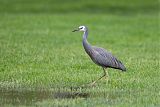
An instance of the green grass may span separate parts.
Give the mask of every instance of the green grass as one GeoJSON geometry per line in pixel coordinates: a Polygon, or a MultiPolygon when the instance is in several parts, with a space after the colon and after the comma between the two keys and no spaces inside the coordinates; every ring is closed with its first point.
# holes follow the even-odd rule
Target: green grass
{"type": "MultiPolygon", "coordinates": [[[[112,12],[107,12],[101,11],[96,14],[90,13],[84,13],[80,10],[79,14],[74,12],[64,13],[63,9],[54,13],[48,12],[50,13],[45,12],[46,10],[41,13],[36,11],[30,12],[32,10],[39,10],[39,7],[35,8],[35,4],[41,4],[41,2],[29,5],[35,9],[27,10],[29,9],[19,5],[21,10],[17,11],[11,8],[4,7],[0,7],[0,88],[6,90],[20,90],[18,91],[28,90],[43,89],[53,91],[59,90],[72,92],[69,87],[75,87],[92,81],[98,78],[103,73],[102,69],[93,63],[85,52],[82,46],[82,33],[72,33],[71,31],[80,25],[86,25],[89,29],[89,34],[88,41],[94,45],[103,47],[111,52],[121,60],[127,68],[127,72],[123,73],[113,69],[108,69],[110,77],[110,81],[103,80],[99,81],[96,87],[76,90],[76,92],[89,93],[89,98],[61,99],[52,98],[41,101],[37,101],[29,106],[63,106],[88,107],[95,106],[99,107],[112,106],[124,107],[133,106],[137,107],[138,106],[160,106],[160,83],[159,79],[160,75],[159,71],[160,51],[159,53],[160,46],[158,22],[159,20],[156,2],[151,2],[149,1],[144,3],[144,6],[153,7],[149,12],[145,11],[145,8],[136,9],[137,4],[143,5],[143,3],[138,3],[134,2],[133,7],[129,5],[128,7],[135,9],[136,10],[131,10],[130,14],[123,13],[123,9],[119,9],[117,10],[124,14],[112,14],[112,12]]],[[[69,3],[62,7],[69,10],[73,8],[69,3]]],[[[127,7],[127,2],[122,2],[116,5],[127,7]]],[[[14,106],[11,103],[4,106],[14,106]]],[[[18,2],[9,5],[18,5],[18,2]]],[[[116,6],[114,1],[110,3],[116,6]]],[[[129,13],[128,8],[126,8],[127,13],[129,13]]],[[[0,97],[0,101],[4,100],[0,97]]],[[[84,2],[81,3],[82,7],[84,2]]],[[[24,104],[19,106],[25,106],[24,104]]]]}
{"type": "Polygon", "coordinates": [[[84,13],[84,12],[89,13],[106,13],[119,14],[144,13],[157,13],[158,11],[159,0],[136,0],[132,1],[128,0],[119,0],[121,1],[113,0],[78,0],[66,0],[68,1],[60,0],[44,0],[46,1],[40,0],[1,0],[0,3],[0,14],[1,12],[4,13],[71,13],[75,12],[75,13],[79,12],[84,13]]]}

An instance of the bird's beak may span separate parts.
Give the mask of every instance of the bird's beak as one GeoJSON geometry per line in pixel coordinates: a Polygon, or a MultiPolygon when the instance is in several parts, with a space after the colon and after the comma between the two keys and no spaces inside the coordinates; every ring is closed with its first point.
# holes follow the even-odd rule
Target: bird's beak
{"type": "Polygon", "coordinates": [[[74,32],[79,31],[79,29],[76,29],[71,32],[74,32]]]}

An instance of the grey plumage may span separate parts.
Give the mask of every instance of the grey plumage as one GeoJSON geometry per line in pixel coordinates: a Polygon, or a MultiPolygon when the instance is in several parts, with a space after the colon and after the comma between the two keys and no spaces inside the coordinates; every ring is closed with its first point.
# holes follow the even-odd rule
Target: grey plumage
{"type": "MultiPolygon", "coordinates": [[[[82,40],[83,46],[87,54],[89,55],[93,62],[100,66],[104,69],[105,68],[111,68],[118,69],[124,71],[126,71],[126,69],[124,65],[123,65],[121,61],[120,61],[109,52],[103,48],[94,46],[92,46],[88,43],[87,38],[88,34],[88,30],[86,26],[81,26],[76,30],[74,30],[74,32],[77,31],[82,31],[84,32],[83,37],[83,42],[82,40]]],[[[102,77],[97,80],[101,79],[104,75],[102,77]]]]}
{"type": "Polygon", "coordinates": [[[118,59],[114,57],[111,53],[106,51],[102,48],[96,47],[94,45],[93,50],[94,52],[92,53],[98,53],[92,56],[90,56],[93,61],[93,59],[97,61],[94,62],[100,66],[104,67],[105,68],[109,68],[107,67],[112,68],[119,69],[123,71],[126,71],[126,69],[122,63],[121,61],[117,60],[118,59]]]}

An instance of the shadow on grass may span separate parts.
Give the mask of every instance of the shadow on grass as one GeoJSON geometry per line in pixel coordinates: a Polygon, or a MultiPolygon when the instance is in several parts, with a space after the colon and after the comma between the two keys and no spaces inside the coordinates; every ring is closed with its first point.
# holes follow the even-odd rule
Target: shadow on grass
{"type": "Polygon", "coordinates": [[[53,91],[47,90],[12,90],[0,89],[0,103],[1,101],[0,105],[10,104],[15,105],[32,105],[37,102],[50,99],[52,100],[53,99],[70,99],[81,98],[85,98],[89,97],[89,93],[85,93],[76,91],[68,90],[69,91],[65,90],[60,89],[62,90],[61,91],[57,90],[53,91]]]}
{"type": "Polygon", "coordinates": [[[36,90],[32,91],[34,90],[8,90],[0,89],[0,102],[1,102],[0,104],[2,105],[6,104],[19,105],[31,105],[36,102],[39,101],[41,101],[45,99],[50,99],[52,96],[52,92],[48,91],[40,90],[34,91],[36,90]]]}
{"type": "Polygon", "coordinates": [[[89,93],[77,92],[55,92],[54,94],[54,98],[64,99],[65,98],[74,98],[72,99],[77,98],[88,98],[89,97],[89,93]]]}
{"type": "MultiPolygon", "coordinates": [[[[96,90],[96,88],[93,92],[91,91],[82,91],[82,89],[78,90],[62,89],[58,90],[51,90],[53,91],[47,90],[8,90],[0,89],[0,106],[6,105],[6,104],[18,106],[19,105],[33,105],[37,103],[35,102],[41,102],[47,100],[53,100],[54,102],[54,99],[68,99],[85,98],[92,98],[96,97],[106,98],[109,104],[110,103],[122,97],[128,92],[124,91],[113,91],[109,90],[109,91],[96,90]]],[[[90,88],[86,89],[89,90],[90,90],[90,88]]]]}

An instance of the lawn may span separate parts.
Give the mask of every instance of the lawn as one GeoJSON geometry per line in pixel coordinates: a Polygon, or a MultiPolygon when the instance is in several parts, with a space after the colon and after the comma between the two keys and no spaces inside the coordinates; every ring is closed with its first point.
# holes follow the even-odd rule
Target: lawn
{"type": "MultiPolygon", "coordinates": [[[[33,106],[48,107],[46,106],[91,107],[95,106],[98,107],[114,106],[118,107],[131,106],[139,107],[148,106],[160,106],[160,83],[159,79],[160,75],[159,71],[160,51],[159,25],[158,8],[157,2],[149,0],[144,3],[137,0],[133,3],[127,4],[130,1],[124,0],[116,4],[115,0],[108,2],[100,3],[102,2],[93,3],[89,0],[81,2],[76,2],[71,5],[72,0],[63,5],[59,9],[57,4],[53,7],[50,5],[51,1],[45,2],[48,7],[43,7],[44,2],[40,2],[24,1],[24,4],[18,0],[12,1],[10,5],[7,0],[1,1],[0,14],[0,101],[0,105],[8,107],[17,106],[33,106]],[[82,33],[80,32],[73,33],[71,31],[80,25],[86,25],[89,29],[89,34],[88,41],[93,45],[102,47],[110,51],[126,65],[127,72],[122,72],[112,69],[108,69],[110,77],[108,82],[104,79],[100,80],[95,87],[93,87],[74,89],[73,88],[92,81],[96,79],[103,74],[102,68],[101,68],[93,63],[85,52],[82,45],[82,33]],[[82,9],[87,9],[84,13],[82,9]],[[7,93],[11,93],[11,95],[7,95],[7,93]],[[108,8],[105,7],[107,3],[108,8]],[[19,93],[15,95],[14,93],[19,93]]],[[[61,0],[56,3],[62,4],[61,0]]]]}

